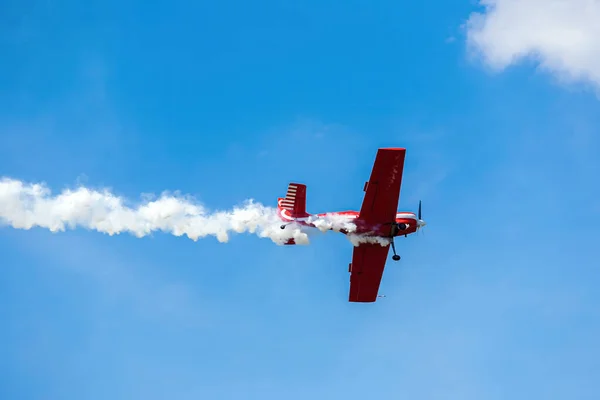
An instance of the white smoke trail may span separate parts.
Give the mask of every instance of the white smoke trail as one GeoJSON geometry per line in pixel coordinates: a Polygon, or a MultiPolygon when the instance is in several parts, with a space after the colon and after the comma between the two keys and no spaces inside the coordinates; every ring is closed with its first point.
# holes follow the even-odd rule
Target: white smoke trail
{"type": "Polygon", "coordinates": [[[378,244],[383,247],[387,246],[391,244],[391,240],[385,237],[369,236],[354,234],[350,234],[347,236],[351,243],[356,247],[363,243],[378,244]]]}
{"type": "Polygon", "coordinates": [[[42,227],[54,232],[81,227],[112,235],[127,232],[139,237],[144,237],[156,231],[162,231],[178,236],[185,235],[194,241],[207,236],[214,236],[220,242],[228,242],[230,233],[252,233],[264,238],[269,238],[277,244],[282,244],[292,237],[297,244],[308,244],[308,235],[297,226],[291,225],[284,230],[279,229],[281,223],[274,208],[266,207],[250,200],[240,207],[236,207],[229,211],[219,211],[210,213],[202,206],[188,198],[175,196],[165,193],[156,200],[147,201],[135,208],[125,206],[125,201],[106,190],[102,192],[81,187],[74,190],[67,189],[54,197],[44,184],[29,184],[3,177],[0,181],[0,221],[18,229],[30,229],[34,227],[42,227]]]}
{"type": "Polygon", "coordinates": [[[356,247],[362,244],[378,244],[384,247],[390,245],[391,240],[385,237],[371,236],[360,234],[356,234],[355,232],[357,228],[356,224],[352,222],[353,218],[344,215],[326,214],[325,216],[319,217],[309,218],[309,221],[318,229],[322,232],[326,232],[330,229],[339,233],[342,229],[346,232],[348,240],[356,247]]]}
{"type": "Polygon", "coordinates": [[[314,226],[322,232],[325,232],[331,229],[337,232],[344,230],[350,233],[356,231],[357,227],[352,221],[352,218],[347,217],[343,215],[327,214],[321,217],[314,216],[308,219],[308,222],[312,223],[314,226]]]}
{"type": "MultiPolygon", "coordinates": [[[[158,230],[178,236],[186,236],[195,241],[208,236],[214,236],[219,242],[227,243],[231,233],[251,233],[263,238],[268,238],[281,246],[291,238],[299,245],[309,244],[309,238],[305,229],[296,224],[287,225],[285,229],[280,229],[281,223],[275,208],[264,206],[251,200],[229,211],[208,212],[203,206],[195,203],[193,199],[164,193],[156,200],[148,200],[135,208],[127,206],[124,200],[106,190],[99,191],[81,187],[74,190],[68,189],[53,197],[51,191],[43,184],[33,184],[3,177],[0,181],[0,223],[5,223],[17,229],[45,228],[53,232],[58,232],[81,227],[112,235],[126,232],[142,238],[158,230]]],[[[336,215],[326,215],[321,217],[315,217],[310,220],[320,231],[325,232],[331,229],[335,231],[346,230],[351,243],[356,247],[361,243],[378,243],[384,246],[390,244],[388,239],[355,235],[356,225],[347,217],[336,215]]]]}

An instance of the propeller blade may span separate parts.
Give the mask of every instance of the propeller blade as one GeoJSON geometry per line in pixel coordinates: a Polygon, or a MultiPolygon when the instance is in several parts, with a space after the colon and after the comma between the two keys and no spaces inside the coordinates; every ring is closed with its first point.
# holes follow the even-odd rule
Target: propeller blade
{"type": "Polygon", "coordinates": [[[423,219],[420,217],[422,217],[421,212],[421,201],[419,201],[418,214],[418,218],[419,220],[423,219]]]}

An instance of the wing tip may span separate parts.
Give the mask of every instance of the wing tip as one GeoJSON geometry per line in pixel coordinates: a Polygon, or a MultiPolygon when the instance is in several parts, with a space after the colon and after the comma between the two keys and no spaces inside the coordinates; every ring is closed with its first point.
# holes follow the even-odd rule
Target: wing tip
{"type": "Polygon", "coordinates": [[[373,298],[362,298],[358,296],[350,296],[348,300],[351,303],[373,303],[377,301],[377,297],[373,298]]]}

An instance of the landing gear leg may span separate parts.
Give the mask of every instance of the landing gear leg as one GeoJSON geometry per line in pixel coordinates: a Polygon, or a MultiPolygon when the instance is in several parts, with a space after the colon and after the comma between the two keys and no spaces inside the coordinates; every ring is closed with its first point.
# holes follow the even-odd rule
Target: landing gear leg
{"type": "Polygon", "coordinates": [[[393,254],[392,259],[395,261],[399,261],[401,257],[400,256],[396,254],[396,251],[394,242],[393,237],[391,243],[391,244],[394,255],[393,254]]]}

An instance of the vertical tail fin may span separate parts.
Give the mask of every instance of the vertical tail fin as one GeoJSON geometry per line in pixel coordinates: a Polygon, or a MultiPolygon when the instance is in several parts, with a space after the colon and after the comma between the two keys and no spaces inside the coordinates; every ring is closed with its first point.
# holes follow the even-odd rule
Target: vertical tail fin
{"type": "Polygon", "coordinates": [[[278,198],[278,206],[281,208],[289,211],[292,217],[299,218],[309,216],[306,212],[306,185],[297,183],[290,183],[285,198],[278,198]]]}

